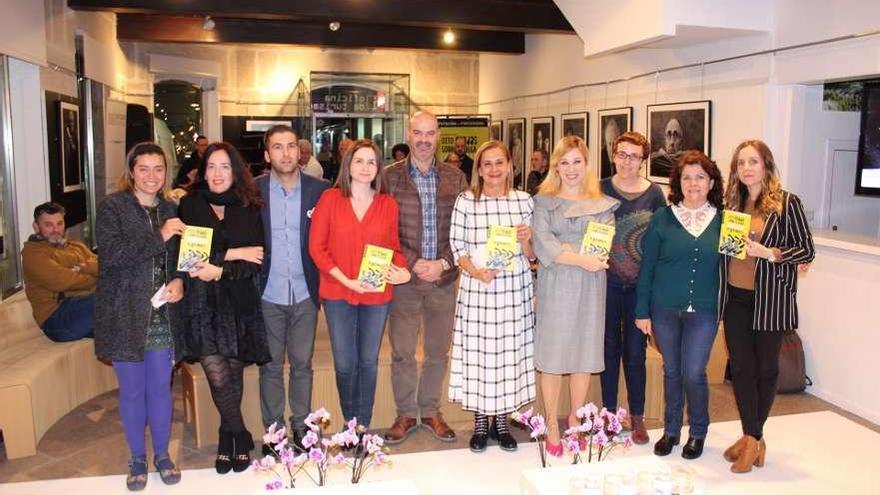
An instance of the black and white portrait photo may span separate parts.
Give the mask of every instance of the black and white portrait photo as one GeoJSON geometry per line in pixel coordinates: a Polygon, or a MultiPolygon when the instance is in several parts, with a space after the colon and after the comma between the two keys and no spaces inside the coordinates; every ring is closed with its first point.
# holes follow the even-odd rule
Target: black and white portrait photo
{"type": "Polygon", "coordinates": [[[530,153],[538,149],[542,149],[549,154],[555,144],[553,135],[554,127],[554,117],[538,117],[531,119],[532,133],[532,145],[530,148],[530,153]]]}
{"type": "Polygon", "coordinates": [[[501,121],[493,121],[490,123],[489,134],[489,138],[492,140],[503,141],[503,125],[501,121]]]}
{"type": "Polygon", "coordinates": [[[580,137],[586,142],[589,143],[589,113],[585,112],[579,113],[566,113],[561,115],[561,128],[563,137],[573,135],[580,137]]]}
{"type": "Polygon", "coordinates": [[[59,101],[60,109],[59,115],[60,125],[60,152],[63,192],[69,192],[83,189],[83,172],[80,160],[79,123],[79,114],[78,105],[59,101]]]}
{"type": "Polygon", "coordinates": [[[598,111],[598,136],[600,141],[599,152],[599,166],[600,180],[614,175],[613,154],[613,142],[619,135],[631,130],[632,124],[633,111],[632,107],[620,107],[622,108],[603,109],[598,111]]]}
{"type": "Polygon", "coordinates": [[[647,171],[648,179],[661,183],[667,183],[672,169],[681,155],[686,150],[698,150],[710,155],[711,115],[711,101],[701,101],[667,104],[647,105],[647,136],[652,145],[652,152],[649,158],[647,171]]]}
{"type": "Polygon", "coordinates": [[[525,186],[525,148],[524,144],[525,118],[507,119],[507,145],[511,155],[512,166],[514,175],[514,187],[522,190],[525,186]]]}

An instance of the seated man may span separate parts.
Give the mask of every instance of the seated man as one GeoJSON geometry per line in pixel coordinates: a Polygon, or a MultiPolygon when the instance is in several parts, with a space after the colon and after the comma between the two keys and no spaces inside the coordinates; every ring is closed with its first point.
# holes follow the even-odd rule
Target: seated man
{"type": "Polygon", "coordinates": [[[34,232],[21,250],[26,294],[32,306],[34,318],[49,338],[57,342],[65,342],[93,336],[93,319],[94,295],[98,274],[98,261],[96,255],[81,242],[67,240],[65,236],[65,208],[55,203],[47,202],[36,207],[34,211],[34,232]]]}

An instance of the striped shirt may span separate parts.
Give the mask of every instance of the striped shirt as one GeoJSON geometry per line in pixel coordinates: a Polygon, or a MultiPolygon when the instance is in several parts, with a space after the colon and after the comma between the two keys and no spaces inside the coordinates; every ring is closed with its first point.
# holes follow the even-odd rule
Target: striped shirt
{"type": "Polygon", "coordinates": [[[436,168],[436,162],[433,160],[427,173],[422,173],[417,166],[410,161],[409,170],[410,175],[414,182],[418,191],[421,203],[422,232],[421,243],[421,257],[428,260],[434,260],[437,256],[437,186],[439,179],[436,168]]]}
{"type": "MultiPolygon", "coordinates": [[[[798,329],[798,313],[796,301],[797,289],[797,265],[812,262],[815,256],[813,241],[802,204],[797,195],[784,191],[782,214],[772,213],[767,217],[760,243],[769,248],[778,248],[782,254],[781,259],[772,262],[763,258],[757,259],[755,274],[755,305],[752,325],[754,330],[765,331],[782,331],[798,329]]],[[[721,266],[721,286],[719,296],[719,316],[723,317],[728,294],[727,285],[730,258],[725,256],[721,266]]]]}

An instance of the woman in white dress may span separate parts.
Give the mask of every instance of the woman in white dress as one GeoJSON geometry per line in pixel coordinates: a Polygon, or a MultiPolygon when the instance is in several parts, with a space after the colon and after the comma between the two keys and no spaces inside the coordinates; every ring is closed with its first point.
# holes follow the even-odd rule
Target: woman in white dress
{"type": "Polygon", "coordinates": [[[471,451],[481,452],[486,449],[488,438],[496,439],[503,450],[516,450],[517,444],[510,432],[507,416],[536,397],[533,358],[533,332],[534,326],[533,285],[529,262],[534,259],[530,226],[533,208],[532,198],[526,193],[514,189],[510,153],[504,144],[494,140],[483,144],[476,152],[477,173],[473,175],[471,189],[459,194],[452,214],[450,240],[454,257],[462,273],[457,299],[449,389],[450,400],[475,413],[474,433],[470,441],[471,451]],[[515,227],[515,247],[508,265],[500,269],[487,268],[487,244],[490,226],[515,227]],[[493,427],[489,428],[488,416],[495,416],[493,427]]]}

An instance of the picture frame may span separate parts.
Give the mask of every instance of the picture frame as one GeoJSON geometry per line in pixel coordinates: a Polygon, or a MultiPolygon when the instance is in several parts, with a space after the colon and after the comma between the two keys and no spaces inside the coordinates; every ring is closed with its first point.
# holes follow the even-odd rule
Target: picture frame
{"type": "Polygon", "coordinates": [[[860,132],[855,181],[855,194],[862,196],[880,196],[880,83],[865,83],[862,93],[860,123],[860,132]]]}
{"type": "Polygon", "coordinates": [[[651,143],[652,149],[646,169],[646,178],[658,183],[668,184],[670,172],[678,159],[685,150],[698,150],[709,156],[711,152],[711,100],[705,100],[686,102],[647,105],[646,135],[651,143]]]}
{"type": "Polygon", "coordinates": [[[513,118],[506,121],[507,126],[506,133],[506,143],[511,155],[511,159],[514,176],[514,188],[519,189],[524,189],[527,175],[526,149],[525,132],[526,118],[513,118]]]}
{"type": "Polygon", "coordinates": [[[597,170],[600,179],[611,177],[615,172],[612,154],[613,141],[621,134],[632,130],[633,122],[633,107],[628,106],[598,110],[597,115],[597,166],[597,170]]]}
{"type": "Polygon", "coordinates": [[[504,134],[503,129],[503,121],[490,121],[489,137],[491,140],[495,140],[503,142],[503,138],[504,134]]]}
{"type": "Polygon", "coordinates": [[[83,189],[84,175],[80,155],[79,122],[79,105],[63,101],[59,101],[58,123],[59,127],[59,144],[60,148],[59,158],[61,175],[62,191],[66,193],[83,189]]]}
{"type": "Polygon", "coordinates": [[[570,135],[576,135],[585,141],[585,143],[589,144],[589,112],[577,112],[573,113],[564,113],[560,115],[561,129],[561,135],[564,137],[570,135]]]}

